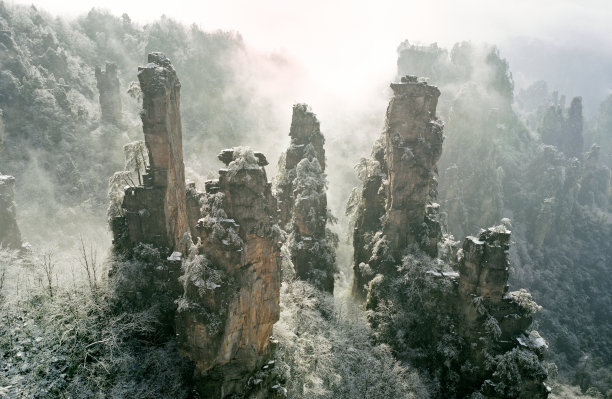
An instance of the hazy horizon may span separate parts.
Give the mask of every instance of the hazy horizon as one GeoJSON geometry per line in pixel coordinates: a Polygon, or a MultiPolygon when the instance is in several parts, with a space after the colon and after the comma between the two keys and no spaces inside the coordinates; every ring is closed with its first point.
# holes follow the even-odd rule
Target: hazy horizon
{"type": "MultiPolygon", "coordinates": [[[[85,14],[92,8],[105,9],[118,16],[126,12],[133,21],[143,25],[164,15],[186,24],[195,24],[207,31],[226,30],[239,32],[249,47],[266,55],[277,54],[297,62],[305,79],[314,82],[320,95],[350,102],[357,96],[369,96],[380,91],[380,84],[395,77],[397,46],[404,40],[424,44],[436,43],[449,49],[454,43],[464,41],[482,42],[497,45],[503,57],[507,58],[519,87],[540,79],[547,79],[552,86],[570,96],[582,95],[566,76],[556,76],[559,58],[542,53],[534,45],[529,53],[515,50],[515,43],[543,43],[564,56],[564,49],[580,49],[585,53],[595,52],[608,60],[612,59],[612,37],[609,27],[612,4],[603,0],[583,1],[540,1],[490,2],[474,0],[466,1],[405,2],[381,1],[375,3],[315,0],[308,2],[280,1],[253,1],[242,0],[229,2],[205,1],[195,5],[183,0],[168,3],[157,0],[144,3],[113,0],[58,1],[50,0],[12,0],[14,4],[32,4],[56,16],[75,17],[85,14]]],[[[603,83],[606,87],[596,98],[612,91],[612,83],[603,83]]],[[[309,100],[309,94],[299,93],[295,101],[309,100]]],[[[575,58],[570,64],[580,64],[581,58],[575,58]]],[[[610,78],[609,72],[598,71],[610,78]]]]}

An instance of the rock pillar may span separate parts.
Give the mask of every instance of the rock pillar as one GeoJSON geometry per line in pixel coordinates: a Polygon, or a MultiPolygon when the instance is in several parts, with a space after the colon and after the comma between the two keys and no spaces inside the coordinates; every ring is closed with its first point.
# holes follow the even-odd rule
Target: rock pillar
{"type": "Polygon", "coordinates": [[[119,81],[117,73],[117,66],[113,63],[106,63],[105,70],[103,70],[99,67],[95,67],[95,75],[99,92],[99,97],[102,119],[105,122],[120,126],[122,119],[122,107],[119,81]]]}

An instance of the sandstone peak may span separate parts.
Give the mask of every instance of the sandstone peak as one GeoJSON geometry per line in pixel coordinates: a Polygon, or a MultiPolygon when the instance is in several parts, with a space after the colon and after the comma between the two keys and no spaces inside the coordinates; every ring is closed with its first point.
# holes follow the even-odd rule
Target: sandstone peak
{"type": "Polygon", "coordinates": [[[125,215],[112,220],[116,248],[130,250],[142,241],[166,249],[167,269],[173,272],[157,282],[171,291],[178,303],[174,325],[181,352],[195,363],[195,382],[202,397],[222,397],[245,394],[246,380],[266,359],[272,327],[279,317],[280,274],[279,255],[280,230],[277,224],[278,217],[277,204],[264,168],[268,163],[265,156],[244,146],[221,151],[218,157],[227,167],[219,171],[219,178],[206,182],[206,193],[198,192],[194,183],[186,186],[183,160],[180,109],[180,83],[171,62],[161,53],[150,53],[147,66],[139,68],[138,76],[143,95],[142,123],[150,162],[142,184],[126,189],[122,207],[125,215]],[[178,279],[174,272],[179,270],[183,273],[178,279]]]}
{"type": "Polygon", "coordinates": [[[414,76],[404,76],[399,83],[391,83],[394,94],[388,105],[384,129],[372,152],[371,160],[363,160],[367,169],[363,177],[364,181],[356,211],[355,229],[353,235],[354,249],[354,293],[363,296],[368,283],[376,273],[393,272],[395,262],[399,262],[406,252],[420,249],[432,257],[437,256],[437,246],[442,235],[439,219],[439,205],[434,202],[437,194],[436,164],[442,152],[443,124],[436,116],[436,106],[441,91],[414,76]]]}
{"type": "Polygon", "coordinates": [[[99,92],[99,99],[102,117],[103,122],[120,125],[122,121],[122,106],[120,92],[120,83],[118,77],[118,72],[117,65],[114,63],[107,62],[105,66],[105,70],[103,70],[97,65],[95,69],[95,75],[99,92]]]}
{"type": "Polygon", "coordinates": [[[309,281],[320,289],[332,292],[334,287],[335,257],[335,249],[329,238],[329,233],[326,229],[328,218],[326,189],[324,137],[320,130],[320,122],[307,104],[294,104],[290,131],[291,143],[280,163],[277,190],[279,201],[281,225],[288,231],[287,245],[297,278],[309,281]]]}
{"type": "Polygon", "coordinates": [[[184,234],[190,230],[187,221],[185,176],[183,158],[181,117],[180,112],[180,82],[169,60],[162,53],[151,53],[148,58],[152,63],[139,69],[138,77],[143,95],[143,109],[141,113],[145,142],[148,152],[149,162],[147,173],[143,176],[144,186],[130,187],[126,193],[123,204],[125,224],[117,221],[113,223],[116,241],[127,240],[133,244],[140,242],[151,243],[172,250],[178,250],[184,234]]]}

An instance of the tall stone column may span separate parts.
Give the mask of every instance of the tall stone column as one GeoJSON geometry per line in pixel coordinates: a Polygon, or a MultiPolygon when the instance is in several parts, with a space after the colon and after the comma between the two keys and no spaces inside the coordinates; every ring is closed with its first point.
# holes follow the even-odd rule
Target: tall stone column
{"type": "Polygon", "coordinates": [[[184,234],[190,231],[187,218],[186,191],[182,144],[182,134],[180,110],[180,82],[170,60],[160,53],[149,53],[147,65],[139,68],[138,76],[143,95],[143,108],[141,112],[145,142],[148,152],[149,162],[142,186],[129,187],[126,191],[122,206],[125,212],[125,223],[113,222],[116,243],[126,238],[132,244],[140,242],[150,243],[173,250],[179,249],[179,244],[184,234]]]}
{"type": "Polygon", "coordinates": [[[284,160],[279,166],[280,170],[277,194],[280,202],[281,218],[281,225],[286,229],[289,236],[286,242],[297,277],[309,281],[319,288],[333,293],[335,266],[335,249],[326,227],[328,218],[327,207],[324,138],[321,132],[319,121],[306,104],[295,104],[293,108],[293,113],[290,133],[291,143],[284,156],[284,160]]]}
{"type": "Polygon", "coordinates": [[[113,63],[106,63],[105,70],[103,70],[99,67],[95,67],[95,75],[99,92],[99,97],[102,119],[104,122],[116,125],[120,125],[122,121],[122,107],[120,91],[120,85],[117,73],[117,65],[113,63]]]}
{"type": "Polygon", "coordinates": [[[433,257],[437,256],[437,246],[442,234],[438,216],[439,206],[435,201],[437,195],[436,164],[441,155],[443,139],[443,124],[436,116],[436,107],[440,91],[435,87],[419,81],[413,75],[401,78],[401,83],[390,84],[394,94],[387,109],[384,129],[373,149],[371,159],[362,161],[362,172],[363,186],[360,193],[355,216],[355,226],[353,234],[354,256],[354,294],[364,297],[368,282],[378,273],[393,274],[405,251],[421,250],[433,257]]]}
{"type": "Polygon", "coordinates": [[[219,158],[229,166],[219,171],[219,179],[207,182],[202,201],[202,216],[197,225],[198,254],[192,252],[184,264],[185,273],[181,279],[184,293],[178,302],[177,331],[181,352],[195,362],[195,377],[199,392],[204,397],[226,397],[231,394],[244,394],[264,387],[247,387],[245,382],[252,373],[264,366],[269,352],[269,341],[273,326],[280,316],[280,286],[281,282],[279,256],[280,232],[276,200],[272,193],[264,168],[267,163],[263,155],[242,147],[223,151],[219,158]]]}
{"type": "Polygon", "coordinates": [[[22,248],[21,236],[16,219],[16,207],[14,201],[14,190],[15,178],[12,176],[4,175],[0,174],[0,246],[16,249],[22,248]]]}
{"type": "MultiPolygon", "coordinates": [[[[436,117],[436,107],[440,92],[436,87],[417,81],[416,77],[404,77],[401,84],[391,84],[394,95],[388,107],[384,132],[385,154],[385,162],[388,173],[386,216],[383,231],[397,260],[403,250],[415,245],[425,250],[432,256],[437,255],[437,234],[423,234],[424,226],[428,212],[427,206],[432,204],[432,190],[436,189],[436,164],[441,155],[443,138],[442,124],[436,117]]],[[[439,230],[439,225],[430,225],[435,230],[439,230]]]]}
{"type": "Polygon", "coordinates": [[[148,65],[139,68],[138,77],[143,95],[143,109],[141,116],[147,149],[149,156],[149,173],[152,178],[153,187],[165,188],[164,202],[165,226],[167,241],[177,247],[184,233],[189,231],[187,224],[185,197],[185,170],[183,161],[182,132],[180,109],[180,82],[170,60],[161,53],[154,52],[148,55],[148,65]]]}

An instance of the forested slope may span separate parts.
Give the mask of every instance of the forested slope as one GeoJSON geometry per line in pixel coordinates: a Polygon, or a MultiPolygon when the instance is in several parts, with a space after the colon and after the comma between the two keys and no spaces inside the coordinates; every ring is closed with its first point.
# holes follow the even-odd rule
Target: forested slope
{"type": "MultiPolygon", "coordinates": [[[[237,144],[257,143],[274,125],[274,116],[262,111],[269,105],[264,98],[255,96],[240,66],[258,57],[247,51],[239,34],[230,32],[206,32],[194,25],[188,27],[166,17],[144,26],[132,23],[127,15],[116,17],[104,11],[93,9],[85,16],[70,21],[53,17],[33,7],[12,6],[1,2],[0,7],[0,107],[4,126],[3,149],[0,153],[0,167],[4,173],[15,176],[17,181],[16,199],[19,205],[19,215],[26,240],[35,241],[52,238],[47,232],[53,226],[62,230],[60,235],[73,236],[82,224],[98,224],[107,206],[107,179],[117,170],[123,169],[122,146],[141,137],[138,114],[140,102],[138,86],[134,84],[137,68],[151,51],[162,51],[172,59],[176,68],[188,83],[183,89],[183,119],[186,158],[191,169],[191,179],[214,170],[214,156],[220,149],[237,144]],[[102,122],[94,69],[108,62],[117,64],[124,120],[117,126],[102,122]],[[45,207],[29,199],[33,198],[45,198],[45,207]]],[[[282,60],[259,59],[274,69],[282,60]]]]}

